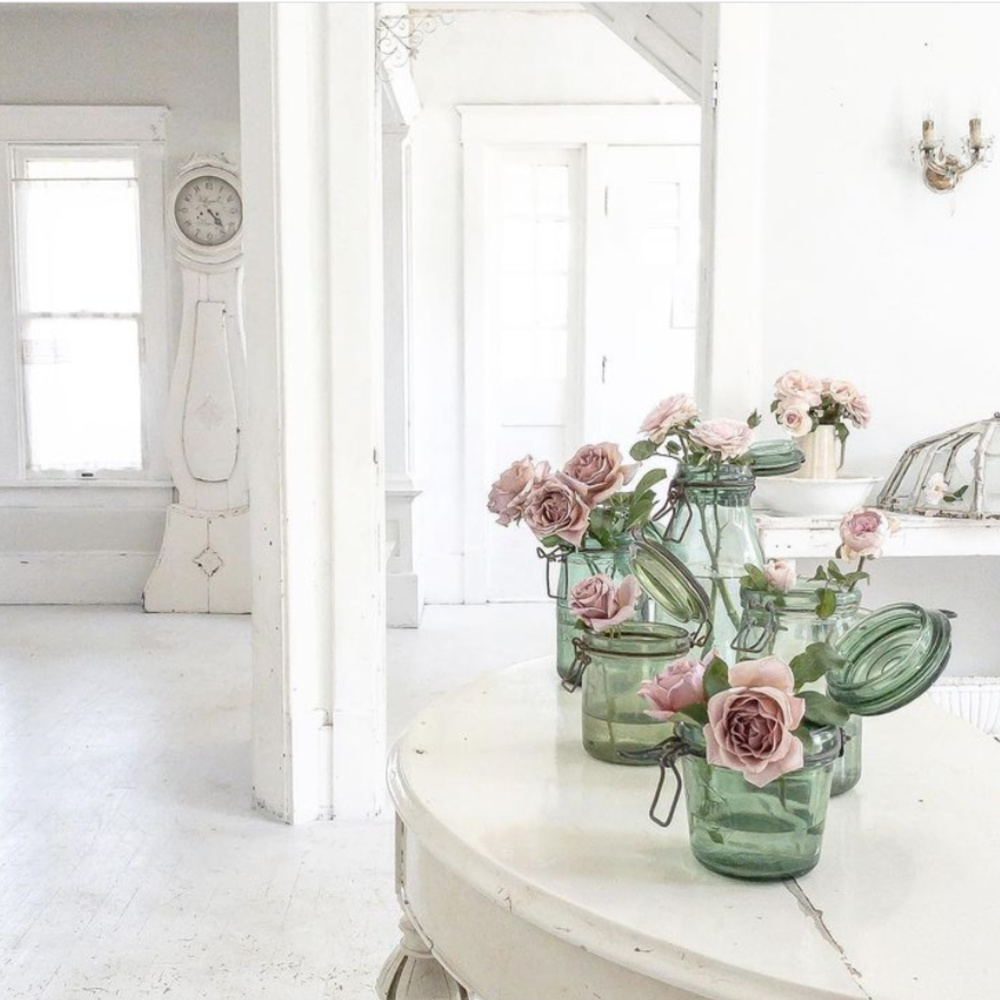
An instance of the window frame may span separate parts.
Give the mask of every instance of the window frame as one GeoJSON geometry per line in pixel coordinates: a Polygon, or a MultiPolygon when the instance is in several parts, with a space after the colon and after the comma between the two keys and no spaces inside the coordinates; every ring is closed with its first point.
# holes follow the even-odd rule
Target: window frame
{"type": "Polygon", "coordinates": [[[122,107],[0,106],[0,217],[6,224],[0,235],[0,267],[10,278],[0,284],[0,313],[7,330],[0,347],[0,487],[88,486],[92,484],[164,487],[170,481],[162,430],[169,384],[169,347],[164,178],[167,109],[160,107],[122,107]],[[135,161],[139,198],[141,277],[140,310],[137,327],[140,370],[142,469],[77,471],[29,469],[21,338],[20,283],[17,247],[18,216],[13,183],[17,164],[27,157],[57,153],[87,158],[109,157],[124,153],[135,161]]]}

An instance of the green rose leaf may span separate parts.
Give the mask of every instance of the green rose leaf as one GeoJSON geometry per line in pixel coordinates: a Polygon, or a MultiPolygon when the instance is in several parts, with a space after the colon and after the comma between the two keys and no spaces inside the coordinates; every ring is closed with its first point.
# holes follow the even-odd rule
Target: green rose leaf
{"type": "Polygon", "coordinates": [[[826,642],[817,642],[809,645],[804,651],[793,658],[790,664],[795,682],[796,690],[806,684],[816,681],[832,670],[842,669],[845,662],[826,642]]]}
{"type": "Polygon", "coordinates": [[[836,610],[837,605],[836,592],[827,586],[817,591],[819,599],[816,609],[817,617],[823,620],[830,618],[836,610]]]}
{"type": "Polygon", "coordinates": [[[649,439],[636,442],[631,448],[630,453],[631,457],[637,461],[645,461],[656,453],[657,445],[649,439]]]}
{"type": "Polygon", "coordinates": [[[745,564],[744,568],[747,573],[741,582],[745,582],[752,589],[763,591],[768,591],[770,586],[766,577],[762,570],[758,567],[752,564],[745,564]]]}
{"type": "Polygon", "coordinates": [[[828,575],[825,569],[821,566],[817,566],[815,573],[810,579],[813,581],[825,581],[828,579],[828,575]]]}
{"type": "Polygon", "coordinates": [[[651,469],[644,474],[635,488],[634,495],[641,498],[644,494],[666,478],[668,474],[665,469],[651,469]]]}
{"type": "Polygon", "coordinates": [[[705,725],[708,721],[708,714],[707,705],[703,703],[699,703],[689,706],[671,716],[671,721],[676,721],[680,720],[690,722],[697,725],[705,725]]]}
{"type": "Polygon", "coordinates": [[[845,707],[828,696],[816,691],[804,691],[799,696],[806,702],[805,719],[810,722],[820,725],[831,725],[842,726],[850,719],[850,713],[845,707]]]}
{"type": "Polygon", "coordinates": [[[748,418],[747,423],[750,428],[753,429],[757,428],[761,423],[761,417],[758,411],[754,410],[748,418]]]}
{"type": "Polygon", "coordinates": [[[545,548],[554,548],[565,544],[559,536],[555,535],[549,535],[541,540],[540,545],[545,548]]]}
{"type": "Polygon", "coordinates": [[[655,504],[655,497],[652,493],[640,498],[633,506],[624,526],[625,530],[628,531],[635,527],[648,521],[655,504]]]}
{"type": "Polygon", "coordinates": [[[730,688],[728,677],[728,665],[720,658],[716,657],[704,673],[703,684],[706,697],[708,700],[715,695],[730,688]]]}

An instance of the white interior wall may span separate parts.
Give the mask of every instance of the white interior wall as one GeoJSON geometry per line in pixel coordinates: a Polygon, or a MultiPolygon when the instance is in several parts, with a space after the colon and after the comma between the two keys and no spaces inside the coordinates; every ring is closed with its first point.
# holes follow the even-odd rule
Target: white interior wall
{"type": "MultiPolygon", "coordinates": [[[[179,165],[193,153],[224,152],[234,163],[239,161],[239,90],[236,4],[136,4],[0,4],[0,91],[6,104],[100,104],[163,105],[169,108],[166,175],[168,188],[179,165]]],[[[68,488],[22,490],[6,500],[0,528],[0,603],[137,602],[162,538],[165,508],[171,498],[169,489],[108,490],[85,484],[68,488]]],[[[180,297],[179,273],[170,256],[169,334],[171,362],[179,321],[180,297]]],[[[6,316],[0,322],[4,335],[11,334],[6,316]]]]}
{"type": "MultiPolygon", "coordinates": [[[[770,380],[789,367],[849,377],[870,395],[874,416],[871,428],[850,437],[847,468],[857,473],[887,475],[905,446],[923,436],[993,414],[1000,406],[997,378],[1000,350],[994,333],[1000,256],[1000,177],[995,170],[976,169],[950,196],[928,192],[909,154],[928,109],[955,151],[972,115],[982,115],[986,134],[1000,135],[1000,77],[995,70],[995,40],[1000,32],[1000,6],[993,4],[770,4],[764,217],[762,405],[770,399],[770,380]]],[[[1000,621],[991,596],[1000,592],[1000,560],[885,560],[874,567],[869,605],[907,599],[955,609],[956,652],[950,670],[962,673],[1000,673],[1000,621]]],[[[722,66],[720,101],[727,100],[722,66]]]]}
{"type": "Polygon", "coordinates": [[[452,14],[452,22],[427,36],[412,67],[423,110],[412,128],[412,325],[415,480],[424,493],[417,502],[418,522],[417,566],[427,600],[433,604],[462,602],[462,408],[462,189],[459,104],[645,104],[687,102],[684,95],[587,12],[489,11],[452,14]]]}

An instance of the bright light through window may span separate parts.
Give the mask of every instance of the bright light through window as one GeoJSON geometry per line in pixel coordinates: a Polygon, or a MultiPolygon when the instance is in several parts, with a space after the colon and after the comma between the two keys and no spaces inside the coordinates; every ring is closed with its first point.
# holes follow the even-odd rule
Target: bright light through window
{"type": "Polygon", "coordinates": [[[135,157],[114,149],[104,156],[18,150],[15,156],[14,184],[17,210],[18,308],[22,352],[28,463],[30,471],[72,473],[135,470],[143,468],[140,344],[141,326],[141,276],[138,185],[135,157]]]}

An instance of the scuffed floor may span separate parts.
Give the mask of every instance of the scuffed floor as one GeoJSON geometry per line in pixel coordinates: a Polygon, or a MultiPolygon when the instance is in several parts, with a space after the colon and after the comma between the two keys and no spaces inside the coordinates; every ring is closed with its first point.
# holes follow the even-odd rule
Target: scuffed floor
{"type": "MultiPolygon", "coordinates": [[[[249,748],[250,622],[244,618],[173,615],[148,617],[136,608],[0,607],[0,997],[27,1000],[172,997],[178,1000],[371,1000],[376,972],[397,939],[391,824],[316,823],[294,829],[264,819],[250,807],[249,748]]],[[[390,728],[394,733],[430,698],[496,666],[545,653],[551,638],[550,608],[430,608],[421,631],[390,633],[390,728]]]]}

